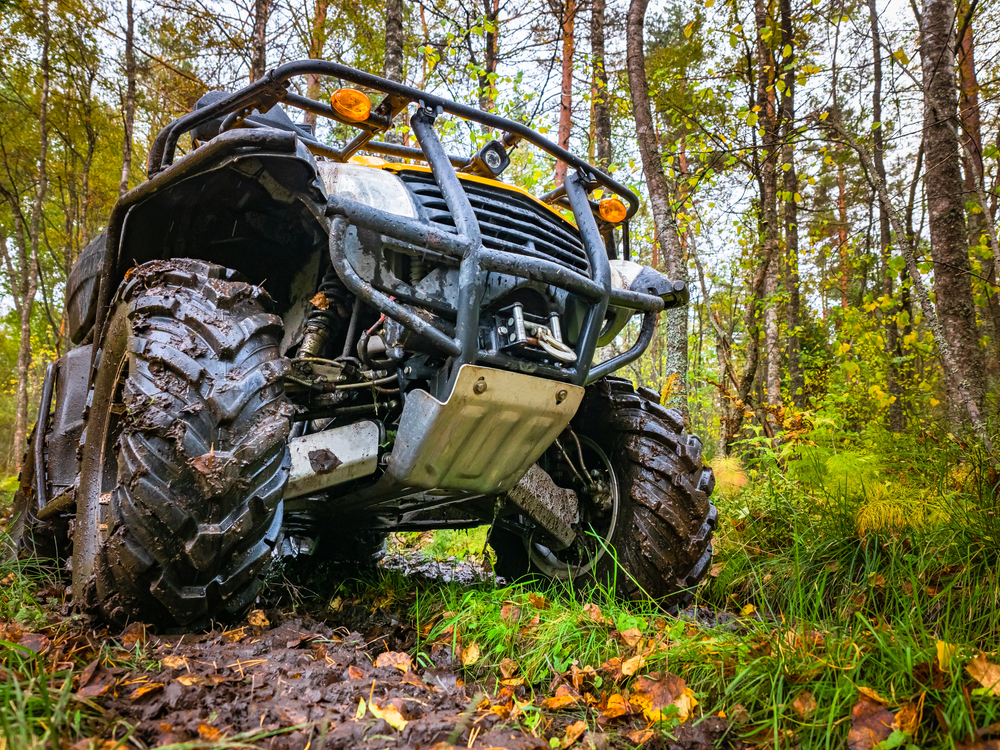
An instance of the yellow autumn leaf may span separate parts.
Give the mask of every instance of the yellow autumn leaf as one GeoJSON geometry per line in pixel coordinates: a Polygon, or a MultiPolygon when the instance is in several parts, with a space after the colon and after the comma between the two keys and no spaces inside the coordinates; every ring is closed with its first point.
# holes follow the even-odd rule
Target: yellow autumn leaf
{"type": "Polygon", "coordinates": [[[361,697],[355,716],[355,720],[359,720],[363,718],[365,714],[367,709],[367,705],[365,699],[361,697]]]}
{"type": "Polygon", "coordinates": [[[368,709],[371,714],[377,718],[385,720],[388,724],[398,731],[402,731],[408,723],[402,716],[397,708],[391,704],[380,707],[373,701],[368,704],[368,709]]]}
{"type": "Polygon", "coordinates": [[[463,666],[469,666],[475,663],[478,659],[480,654],[480,650],[477,644],[474,642],[463,649],[461,659],[463,666]]]}
{"type": "Polygon", "coordinates": [[[1000,666],[999,666],[988,661],[985,654],[980,653],[967,665],[966,669],[970,675],[980,683],[983,687],[988,689],[995,696],[1000,696],[1000,666]]]}
{"type": "Polygon", "coordinates": [[[956,655],[958,650],[958,646],[954,644],[950,644],[940,640],[936,642],[936,648],[938,665],[942,671],[946,672],[950,671],[950,665],[952,660],[956,655]]]}

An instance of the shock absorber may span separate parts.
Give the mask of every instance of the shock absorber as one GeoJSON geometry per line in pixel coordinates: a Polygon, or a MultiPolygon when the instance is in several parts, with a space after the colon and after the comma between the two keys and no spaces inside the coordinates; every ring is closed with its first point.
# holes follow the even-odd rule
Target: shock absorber
{"type": "Polygon", "coordinates": [[[299,348],[299,356],[314,357],[322,357],[326,352],[326,347],[336,329],[348,314],[351,308],[351,295],[331,267],[327,269],[320,283],[317,295],[312,299],[313,307],[306,322],[302,343],[299,348]]]}

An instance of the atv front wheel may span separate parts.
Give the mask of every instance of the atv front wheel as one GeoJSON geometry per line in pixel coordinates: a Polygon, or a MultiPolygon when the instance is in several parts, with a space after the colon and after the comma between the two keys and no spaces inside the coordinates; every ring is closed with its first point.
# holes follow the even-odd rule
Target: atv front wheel
{"type": "Polygon", "coordinates": [[[117,296],[103,339],[86,428],[74,536],[73,597],[112,620],[139,619],[161,625],[195,627],[238,614],[254,601],[279,539],[282,520],[282,497],[288,476],[289,410],[280,380],[288,367],[279,350],[283,322],[265,311],[266,295],[227,269],[197,260],[146,263],[133,270],[117,296]]]}
{"type": "Polygon", "coordinates": [[[571,548],[556,552],[532,535],[527,538],[495,525],[489,539],[497,557],[495,572],[510,581],[527,576],[573,580],[580,584],[596,581],[611,586],[619,597],[632,600],[647,595],[655,599],[670,597],[671,605],[689,602],[692,588],[706,576],[712,554],[711,538],[718,514],[708,499],[715,485],[712,470],[701,463],[701,442],[696,436],[684,435],[680,413],[660,406],[657,393],[645,388],[637,392],[628,380],[607,377],[589,387],[571,426],[579,443],[571,436],[549,450],[543,460],[556,485],[576,490],[582,507],[577,540],[571,548]]]}

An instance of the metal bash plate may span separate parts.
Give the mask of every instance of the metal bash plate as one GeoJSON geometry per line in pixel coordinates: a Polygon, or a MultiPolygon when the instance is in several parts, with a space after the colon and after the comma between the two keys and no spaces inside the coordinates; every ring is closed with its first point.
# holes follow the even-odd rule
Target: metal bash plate
{"type": "Polygon", "coordinates": [[[423,489],[465,490],[483,494],[501,492],[512,488],[566,427],[578,409],[584,393],[584,388],[523,374],[463,364],[450,397],[443,403],[421,389],[408,394],[387,472],[401,485],[423,489]]]}
{"type": "Polygon", "coordinates": [[[284,497],[288,499],[308,494],[373,473],[377,466],[380,429],[376,423],[368,420],[300,437],[290,441],[291,465],[289,479],[284,497]]]}

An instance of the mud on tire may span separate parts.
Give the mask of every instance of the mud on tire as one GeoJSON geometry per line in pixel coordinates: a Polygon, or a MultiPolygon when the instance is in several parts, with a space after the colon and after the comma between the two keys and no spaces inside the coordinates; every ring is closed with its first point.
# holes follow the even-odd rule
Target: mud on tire
{"type": "MultiPolygon", "coordinates": [[[[617,514],[607,541],[614,554],[606,553],[597,558],[587,577],[614,586],[619,597],[632,600],[648,595],[656,599],[668,597],[670,605],[684,604],[692,598],[691,590],[708,572],[712,555],[711,537],[717,521],[717,511],[709,499],[715,483],[713,472],[701,462],[701,442],[697,437],[684,434],[680,411],[661,407],[658,394],[647,388],[634,389],[628,380],[609,377],[589,386],[571,426],[581,439],[588,438],[607,456],[618,488],[617,514]]],[[[526,541],[510,532],[494,527],[490,541],[497,555],[496,573],[509,579],[544,574],[535,564],[526,541]]]]}
{"type": "MultiPolygon", "coordinates": [[[[104,430],[100,420],[89,419],[80,489],[90,493],[89,518],[95,538],[92,578],[74,584],[108,619],[132,619],[194,627],[241,613],[255,599],[279,538],[282,520],[282,497],[288,476],[288,407],[280,380],[288,365],[280,355],[281,319],[265,312],[266,294],[227,269],[198,261],[151,262],[136,269],[123,287],[107,331],[91,411],[107,409],[104,430]]],[[[74,559],[74,578],[81,574],[74,559]]]]}

